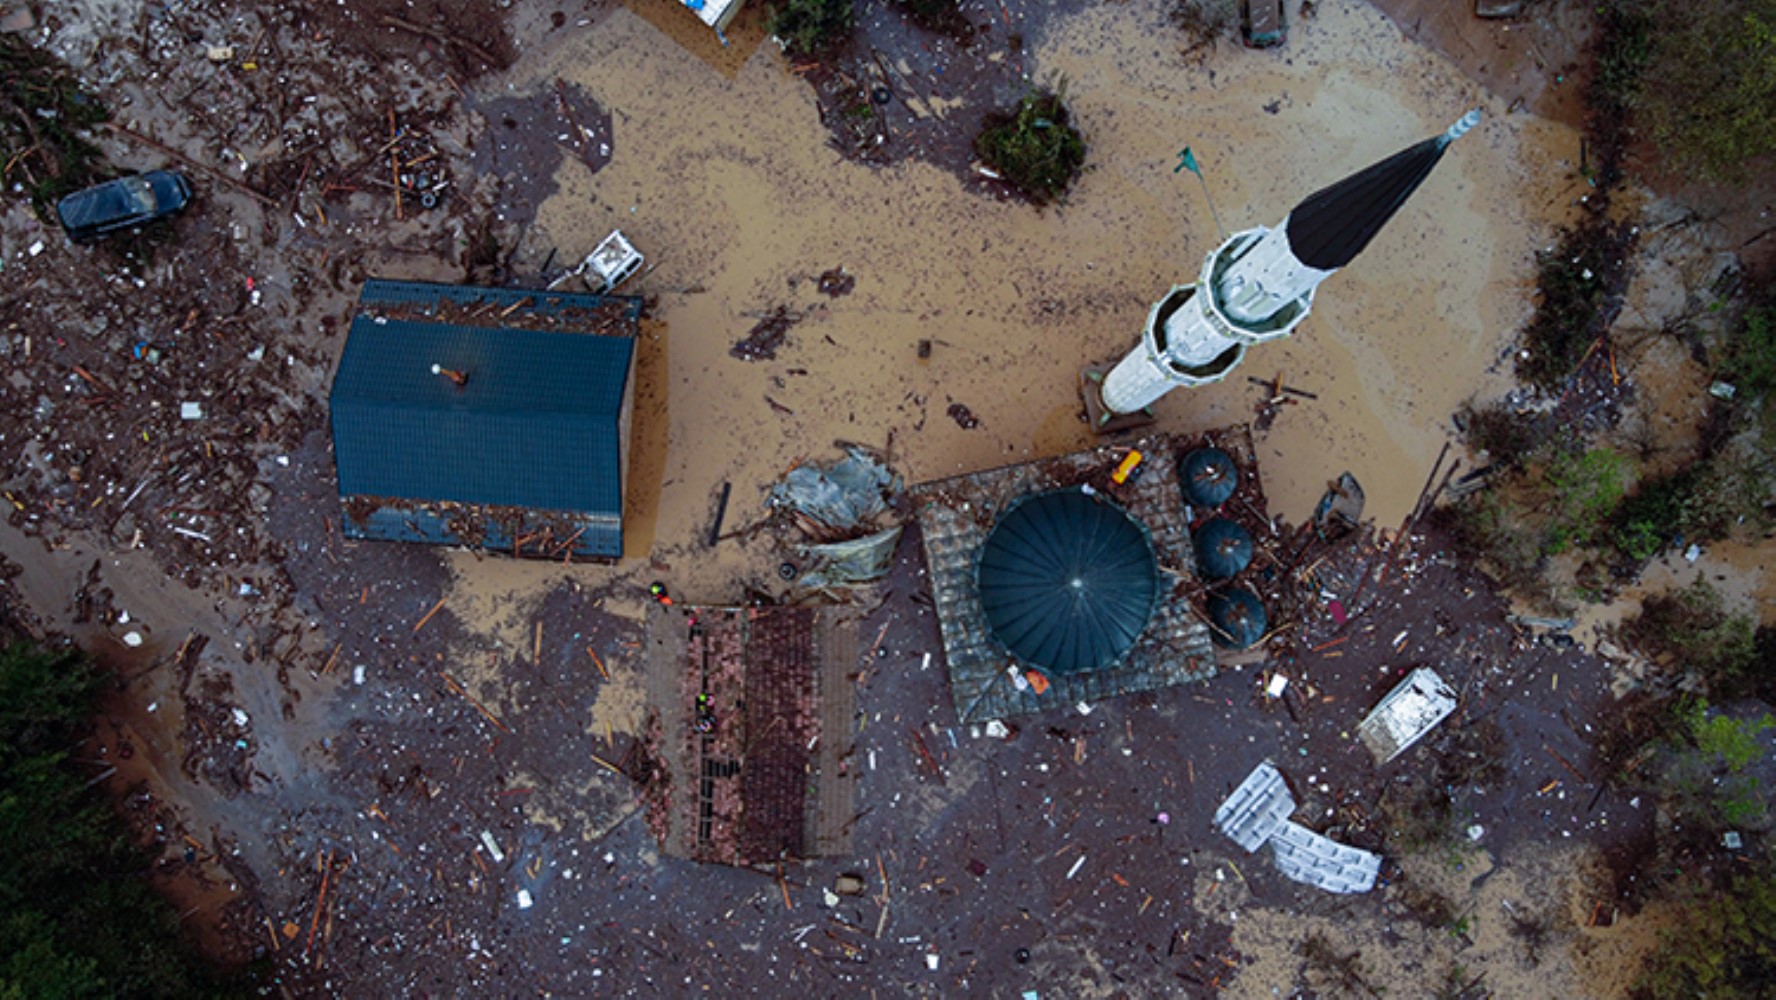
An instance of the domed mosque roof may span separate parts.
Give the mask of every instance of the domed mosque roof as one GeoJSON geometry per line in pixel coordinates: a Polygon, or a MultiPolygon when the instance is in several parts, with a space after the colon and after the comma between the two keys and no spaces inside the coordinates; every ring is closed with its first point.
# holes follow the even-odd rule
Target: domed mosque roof
{"type": "Polygon", "coordinates": [[[1206,522],[1194,532],[1192,540],[1199,572],[1207,581],[1221,580],[1236,576],[1249,565],[1253,555],[1254,543],[1250,534],[1238,523],[1226,518],[1217,517],[1206,522]]]}
{"type": "Polygon", "coordinates": [[[1235,587],[1212,594],[1207,600],[1207,610],[1211,625],[1211,637],[1216,644],[1229,649],[1246,649],[1263,637],[1268,627],[1267,616],[1262,604],[1256,596],[1247,589],[1235,587]]]}
{"type": "Polygon", "coordinates": [[[1157,560],[1145,528],[1117,506],[1088,496],[1077,490],[1061,490],[1027,496],[1002,513],[979,552],[976,573],[980,600],[993,635],[1022,661],[1059,673],[1090,671],[1114,664],[1128,652],[1146,626],[1160,597],[1157,560]]]}
{"type": "Polygon", "coordinates": [[[1179,472],[1183,495],[1187,503],[1193,506],[1215,508],[1231,497],[1238,487],[1239,477],[1237,466],[1229,454],[1219,449],[1206,447],[1193,450],[1180,461],[1179,472]]]}

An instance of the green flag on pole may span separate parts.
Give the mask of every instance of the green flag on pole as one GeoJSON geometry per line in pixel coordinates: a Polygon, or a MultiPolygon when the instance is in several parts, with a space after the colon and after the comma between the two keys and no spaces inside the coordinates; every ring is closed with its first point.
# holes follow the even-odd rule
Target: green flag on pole
{"type": "Polygon", "coordinates": [[[1174,173],[1187,169],[1201,178],[1202,172],[1190,148],[1186,147],[1181,152],[1178,166],[1174,168],[1174,173]]]}

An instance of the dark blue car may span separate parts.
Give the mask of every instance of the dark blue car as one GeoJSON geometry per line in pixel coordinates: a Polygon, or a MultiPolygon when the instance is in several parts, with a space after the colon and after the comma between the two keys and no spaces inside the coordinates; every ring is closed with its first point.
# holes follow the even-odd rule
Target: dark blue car
{"type": "Polygon", "coordinates": [[[65,197],[57,204],[57,213],[70,238],[78,242],[84,242],[115,231],[132,227],[179,212],[190,202],[192,191],[185,177],[177,171],[160,170],[144,174],[120,178],[79,191],[65,197]]]}

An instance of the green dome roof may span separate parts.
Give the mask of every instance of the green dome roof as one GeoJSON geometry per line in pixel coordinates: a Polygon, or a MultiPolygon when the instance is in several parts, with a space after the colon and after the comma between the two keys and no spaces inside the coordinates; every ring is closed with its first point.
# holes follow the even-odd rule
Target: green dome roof
{"type": "Polygon", "coordinates": [[[1133,646],[1154,611],[1159,594],[1158,564],[1145,529],[1119,507],[1073,489],[1030,496],[1013,504],[1000,518],[980,550],[976,569],[980,600],[994,636],[1022,661],[1059,673],[1090,671],[1114,664],[1133,646]]]}

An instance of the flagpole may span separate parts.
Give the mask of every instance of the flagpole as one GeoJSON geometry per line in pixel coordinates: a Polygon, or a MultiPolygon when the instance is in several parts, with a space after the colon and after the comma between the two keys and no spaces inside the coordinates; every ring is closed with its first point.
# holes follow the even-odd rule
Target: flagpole
{"type": "Polygon", "coordinates": [[[1227,230],[1221,221],[1201,169],[1188,146],[1179,153],[1180,160],[1178,166],[1174,168],[1174,173],[1187,169],[1198,177],[1217,229],[1217,240],[1226,236],[1227,230]]]}

